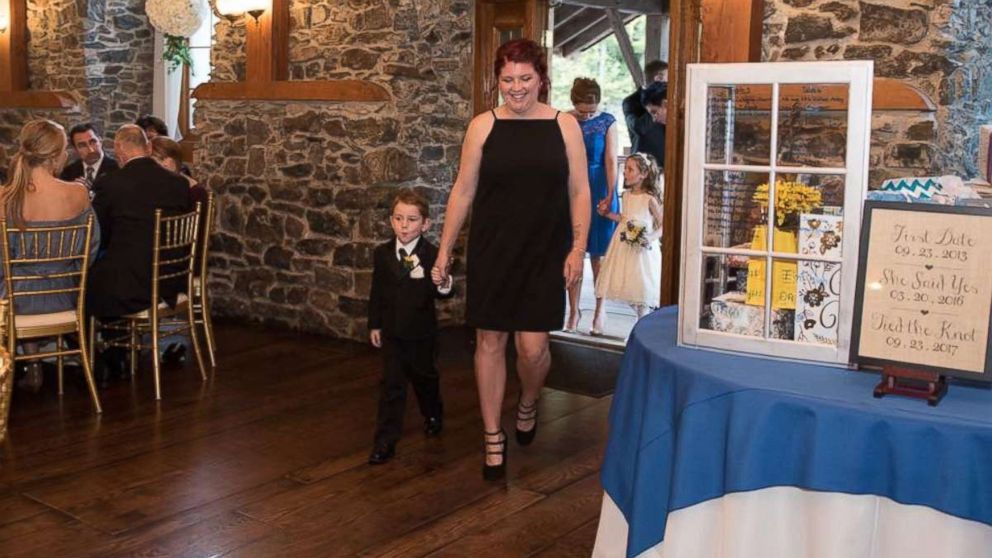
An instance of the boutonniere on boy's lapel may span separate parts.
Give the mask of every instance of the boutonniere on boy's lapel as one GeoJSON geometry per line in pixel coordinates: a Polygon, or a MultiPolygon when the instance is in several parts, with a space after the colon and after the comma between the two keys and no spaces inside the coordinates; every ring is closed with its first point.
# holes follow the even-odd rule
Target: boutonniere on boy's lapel
{"type": "Polygon", "coordinates": [[[416,279],[424,277],[424,271],[420,263],[420,259],[415,253],[402,258],[403,267],[405,271],[409,272],[411,278],[415,278],[416,279]]]}

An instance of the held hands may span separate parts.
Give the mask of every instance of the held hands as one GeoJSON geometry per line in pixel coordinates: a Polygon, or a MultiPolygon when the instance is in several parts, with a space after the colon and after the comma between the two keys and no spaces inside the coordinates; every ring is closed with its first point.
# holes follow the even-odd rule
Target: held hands
{"type": "Polygon", "coordinates": [[[431,270],[431,278],[435,285],[443,287],[451,284],[450,268],[452,263],[450,255],[440,252],[439,253],[431,270]]]}
{"type": "Polygon", "coordinates": [[[585,251],[582,249],[573,248],[569,253],[565,261],[563,274],[566,284],[566,288],[571,288],[579,283],[582,277],[585,251]]]}
{"type": "Polygon", "coordinates": [[[370,341],[373,346],[377,348],[381,348],[381,329],[371,329],[370,332],[370,341]]]}
{"type": "Polygon", "coordinates": [[[605,217],[608,215],[610,206],[610,200],[606,198],[599,201],[596,208],[599,215],[605,217]]]}

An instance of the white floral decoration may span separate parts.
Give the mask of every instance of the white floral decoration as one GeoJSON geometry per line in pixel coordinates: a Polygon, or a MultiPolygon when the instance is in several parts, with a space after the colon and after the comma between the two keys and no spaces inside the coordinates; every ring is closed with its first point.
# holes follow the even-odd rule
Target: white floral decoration
{"type": "Polygon", "coordinates": [[[205,13],[204,6],[204,0],[147,0],[145,7],[146,12],[153,27],[165,34],[177,37],[188,38],[199,29],[203,22],[205,13]]]}

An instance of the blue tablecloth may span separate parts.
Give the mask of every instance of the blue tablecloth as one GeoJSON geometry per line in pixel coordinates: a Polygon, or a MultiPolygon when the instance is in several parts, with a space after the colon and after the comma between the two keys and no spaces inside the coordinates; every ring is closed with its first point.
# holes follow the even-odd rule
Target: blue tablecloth
{"type": "Polygon", "coordinates": [[[610,433],[602,474],[603,487],[624,514],[628,524],[627,556],[634,556],[663,541],[668,513],[726,494],[778,486],[793,486],[811,490],[884,496],[900,503],[926,505],[948,514],[992,525],[992,390],[952,384],[938,408],[928,407],[925,401],[891,396],[874,400],[871,391],[880,378],[874,374],[677,347],[677,308],[667,307],[644,318],[636,326],[626,350],[610,414],[610,433]]]}

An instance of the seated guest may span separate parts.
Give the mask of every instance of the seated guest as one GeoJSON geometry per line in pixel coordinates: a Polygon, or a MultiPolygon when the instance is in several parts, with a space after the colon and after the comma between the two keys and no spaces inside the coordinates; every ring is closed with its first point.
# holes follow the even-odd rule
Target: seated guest
{"type": "Polygon", "coordinates": [[[172,139],[162,136],[150,138],[151,150],[151,157],[158,163],[165,168],[184,177],[189,183],[193,203],[206,201],[206,191],[191,175],[182,160],[182,151],[180,145],[172,139]]]}
{"type": "Polygon", "coordinates": [[[74,126],[70,131],[69,140],[78,159],[64,168],[60,176],[61,180],[78,181],[91,189],[94,181],[99,177],[118,169],[117,161],[105,154],[102,147],[102,142],[91,123],[85,123],[74,126]]]}
{"type": "Polygon", "coordinates": [[[147,138],[150,140],[160,136],[169,137],[169,133],[168,128],[164,121],[157,117],[150,115],[144,115],[134,123],[145,132],[147,138]]]}
{"type": "MultiPolygon", "coordinates": [[[[181,148],[177,142],[166,137],[160,136],[150,140],[152,150],[151,157],[164,168],[183,177],[189,184],[190,203],[193,207],[197,203],[201,203],[201,212],[205,212],[208,198],[207,190],[188,174],[179,174],[183,165],[181,148]]],[[[199,246],[203,246],[206,241],[203,234],[203,230],[207,220],[202,218],[200,223],[199,246]]],[[[198,249],[198,254],[202,254],[202,249],[198,249]]]]}
{"type": "MultiPolygon", "coordinates": [[[[11,227],[55,227],[83,224],[92,212],[88,191],[78,183],[56,179],[67,157],[65,132],[62,126],[47,120],[33,120],[22,128],[11,164],[11,176],[3,185],[0,197],[0,211],[11,227]]],[[[21,297],[15,300],[15,313],[24,315],[53,313],[76,309],[77,296],[65,293],[21,297]]],[[[54,275],[78,270],[78,263],[51,262],[20,266],[14,270],[15,275],[54,275]]],[[[22,281],[17,284],[17,290],[37,291],[73,287],[74,277],[62,277],[22,281]]],[[[42,381],[41,361],[34,361],[29,364],[27,373],[18,386],[34,391],[40,389],[42,381]]],[[[9,246],[11,258],[23,257],[22,250],[27,250],[32,257],[36,256],[30,243],[12,242],[9,246]]],[[[91,251],[99,244],[99,228],[95,223],[91,241],[91,251]]],[[[37,344],[25,342],[24,349],[27,353],[36,352],[37,344]]],[[[6,296],[6,283],[0,280],[0,297],[6,296]]],[[[85,238],[79,238],[81,244],[85,238]]]]}
{"type": "MultiPolygon", "coordinates": [[[[164,168],[172,172],[179,174],[185,167],[182,161],[182,150],[178,143],[166,136],[158,136],[151,139],[151,157],[164,168]]],[[[180,174],[189,184],[190,203],[195,206],[196,202],[200,204],[202,216],[207,209],[208,194],[206,189],[190,176],[188,169],[184,174],[180,174]]],[[[163,355],[163,362],[174,363],[183,361],[185,353],[185,345],[181,342],[177,341],[167,345],[163,355]]],[[[208,241],[204,232],[207,221],[205,217],[201,217],[198,234],[197,253],[195,265],[197,270],[201,264],[204,247],[208,241]]]]}
{"type": "MultiPolygon", "coordinates": [[[[96,318],[112,318],[147,309],[150,305],[152,250],[156,209],[162,209],[166,217],[191,211],[189,185],[185,179],[163,168],[150,157],[150,146],[144,132],[136,125],[124,125],[117,131],[114,143],[115,151],[122,163],[121,170],[97,180],[94,186],[95,197],[92,202],[102,228],[101,257],[94,265],[89,277],[87,297],[87,311],[96,318]]],[[[167,302],[174,303],[177,295],[185,288],[181,281],[173,281],[162,285],[161,296],[167,302]]]]}

